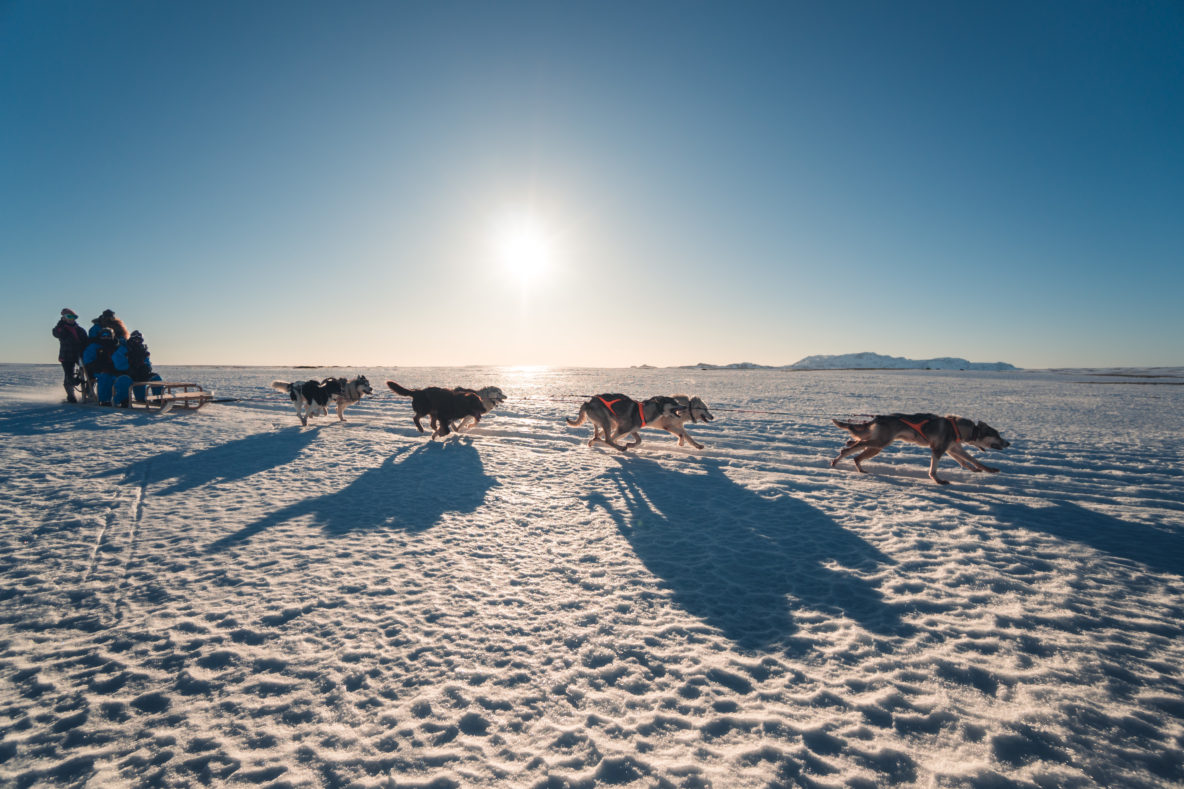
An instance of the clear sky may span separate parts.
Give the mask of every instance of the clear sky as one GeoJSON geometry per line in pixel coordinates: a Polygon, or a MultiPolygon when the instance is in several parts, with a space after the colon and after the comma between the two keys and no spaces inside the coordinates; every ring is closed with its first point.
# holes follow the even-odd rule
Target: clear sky
{"type": "Polygon", "coordinates": [[[145,335],[157,364],[367,365],[791,363],[807,355],[870,351],[919,359],[945,355],[1031,366],[1184,365],[1184,5],[1179,1],[961,2],[393,2],[0,0],[0,362],[54,362],[57,348],[48,332],[65,306],[89,320],[108,306],[145,335]]]}

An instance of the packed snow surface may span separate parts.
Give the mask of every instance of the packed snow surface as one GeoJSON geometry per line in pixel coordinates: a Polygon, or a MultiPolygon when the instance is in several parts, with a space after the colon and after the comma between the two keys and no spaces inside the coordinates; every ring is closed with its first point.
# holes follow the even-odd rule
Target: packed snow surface
{"type": "Polygon", "coordinates": [[[1184,780],[1184,370],[1024,372],[506,369],[492,368],[335,370],[163,368],[166,379],[191,379],[234,401],[166,415],[63,404],[56,367],[0,364],[0,785],[554,787],[1179,786],[1184,780]],[[988,422],[1013,443],[1004,453],[972,452],[1003,471],[977,475],[942,461],[949,487],[930,483],[924,449],[895,444],[857,473],[849,462],[828,466],[847,437],[829,419],[898,411],[952,413],[988,422]],[[687,427],[707,449],[679,448],[671,435],[650,430],[632,453],[586,447],[591,427],[568,428],[584,394],[700,394],[717,420],[687,427]],[[413,429],[409,401],[385,389],[387,377],[406,385],[500,385],[510,399],[468,434],[433,441],[413,429]],[[376,394],[346,412],[300,426],[290,404],[269,381],[366,373],[376,394]]]}

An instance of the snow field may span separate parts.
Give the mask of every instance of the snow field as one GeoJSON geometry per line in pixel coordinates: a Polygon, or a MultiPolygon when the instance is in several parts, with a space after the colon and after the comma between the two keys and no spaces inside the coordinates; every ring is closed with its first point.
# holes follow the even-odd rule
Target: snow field
{"type": "Polygon", "coordinates": [[[0,784],[355,786],[1172,786],[1184,781],[1184,582],[1181,389],[1071,373],[876,371],[522,370],[486,368],[336,371],[209,368],[165,370],[247,401],[162,417],[59,404],[53,367],[0,365],[0,491],[0,784]],[[902,410],[955,413],[989,422],[1014,444],[986,461],[1003,473],[979,476],[942,461],[949,487],[931,485],[922,449],[893,446],[867,464],[869,475],[827,465],[847,437],[828,418],[902,410]],[[670,435],[648,430],[636,455],[586,448],[590,427],[566,428],[580,403],[569,394],[700,394],[718,421],[688,427],[706,450],[680,450],[670,435]],[[389,376],[405,385],[501,385],[510,400],[470,434],[432,443],[413,429],[407,400],[378,389],[389,376]],[[304,429],[269,380],[367,373],[376,396],[304,429]]]}

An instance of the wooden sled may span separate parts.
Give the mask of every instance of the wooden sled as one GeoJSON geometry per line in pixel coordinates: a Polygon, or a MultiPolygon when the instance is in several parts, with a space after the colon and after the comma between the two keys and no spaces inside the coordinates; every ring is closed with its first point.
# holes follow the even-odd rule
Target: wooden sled
{"type": "Polygon", "coordinates": [[[213,400],[213,393],[204,390],[199,384],[191,383],[156,381],[132,383],[133,388],[142,386],[146,387],[145,401],[137,402],[134,398],[130,401],[132,406],[163,414],[175,409],[196,410],[213,400]]]}

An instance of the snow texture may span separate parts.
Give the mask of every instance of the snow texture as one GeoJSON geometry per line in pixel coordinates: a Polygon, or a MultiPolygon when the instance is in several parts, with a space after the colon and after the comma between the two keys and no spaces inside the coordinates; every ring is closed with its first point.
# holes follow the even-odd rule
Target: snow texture
{"type": "Polygon", "coordinates": [[[165,416],[62,403],[56,367],[0,364],[0,785],[420,787],[972,787],[1177,786],[1184,782],[1184,474],[1184,370],[1015,372],[414,369],[334,370],[163,368],[167,379],[192,379],[238,401],[165,416]],[[953,413],[989,422],[1014,444],[986,459],[1001,474],[973,474],[943,460],[944,488],[928,481],[926,451],[895,445],[866,464],[870,474],[828,464],[847,438],[828,418],[899,411],[953,413]],[[567,428],[583,394],[700,394],[718,419],[689,429],[707,449],[691,452],[655,430],[629,455],[585,446],[590,427],[567,428]],[[408,402],[382,387],[387,376],[405,385],[500,385],[510,400],[470,433],[433,442],[413,429],[408,402]],[[266,386],[271,380],[363,373],[377,386],[374,398],[301,429],[289,401],[266,386]]]}

